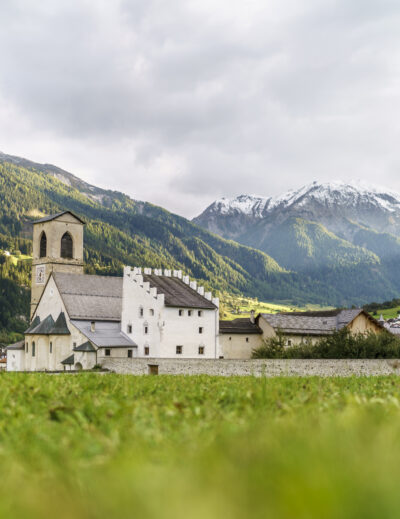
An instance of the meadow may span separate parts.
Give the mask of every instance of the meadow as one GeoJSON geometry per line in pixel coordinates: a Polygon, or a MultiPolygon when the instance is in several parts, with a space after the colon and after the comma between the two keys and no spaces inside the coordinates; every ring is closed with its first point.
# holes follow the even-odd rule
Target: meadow
{"type": "Polygon", "coordinates": [[[0,490],[0,517],[9,518],[133,518],[305,518],[398,518],[400,503],[398,484],[400,473],[400,380],[397,376],[362,378],[243,378],[147,376],[139,377],[88,373],[72,375],[20,374],[0,374],[0,466],[2,476],[0,490]]]}
{"type": "Polygon", "coordinates": [[[251,310],[254,310],[256,315],[259,313],[272,313],[300,311],[312,311],[333,309],[331,307],[312,304],[308,304],[303,306],[295,306],[288,301],[284,301],[277,303],[259,301],[258,299],[235,295],[224,292],[219,293],[221,303],[220,310],[220,318],[224,320],[229,320],[239,318],[249,317],[251,310]]]}

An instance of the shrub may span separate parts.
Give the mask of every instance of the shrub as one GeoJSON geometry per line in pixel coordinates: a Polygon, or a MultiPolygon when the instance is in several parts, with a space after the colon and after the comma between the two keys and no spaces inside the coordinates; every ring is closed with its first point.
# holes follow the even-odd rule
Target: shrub
{"type": "Polygon", "coordinates": [[[343,329],[321,339],[313,345],[309,338],[304,343],[290,347],[285,347],[284,335],[280,331],[276,336],[264,341],[263,345],[253,351],[252,358],[324,358],[328,359],[353,358],[400,358],[400,339],[388,332],[384,332],[380,334],[351,334],[349,330],[343,329]]]}

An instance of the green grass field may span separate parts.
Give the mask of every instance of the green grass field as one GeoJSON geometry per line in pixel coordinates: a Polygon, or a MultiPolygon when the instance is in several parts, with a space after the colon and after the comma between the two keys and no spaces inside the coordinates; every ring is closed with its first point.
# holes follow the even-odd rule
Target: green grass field
{"type": "Polygon", "coordinates": [[[231,518],[398,518],[400,506],[400,378],[394,377],[331,379],[313,378],[276,378],[272,379],[200,377],[140,377],[92,374],[67,375],[17,374],[0,374],[0,464],[1,470],[0,517],[46,519],[50,517],[84,519],[166,518],[170,519],[231,518]]]}
{"type": "Polygon", "coordinates": [[[374,318],[379,319],[382,314],[385,320],[386,319],[397,318],[400,313],[400,306],[399,306],[387,309],[380,309],[376,312],[371,312],[371,314],[374,318]]]}
{"type": "Polygon", "coordinates": [[[224,293],[220,295],[222,304],[220,311],[222,319],[227,320],[234,319],[240,317],[250,317],[250,310],[254,310],[256,314],[261,313],[273,313],[284,312],[322,310],[330,309],[333,307],[322,307],[318,305],[314,305],[310,304],[302,307],[292,305],[288,302],[275,303],[261,302],[256,299],[248,298],[239,296],[235,296],[231,294],[224,293]]]}

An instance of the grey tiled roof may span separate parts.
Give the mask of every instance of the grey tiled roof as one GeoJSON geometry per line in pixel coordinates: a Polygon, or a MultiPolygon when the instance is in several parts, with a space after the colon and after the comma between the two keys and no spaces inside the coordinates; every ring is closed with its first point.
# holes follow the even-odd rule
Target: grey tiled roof
{"type": "Polygon", "coordinates": [[[120,321],[122,310],[122,277],[116,277],[89,275],[71,274],[56,272],[53,276],[62,298],[70,318],[75,319],[101,320],[120,321]]]}
{"type": "Polygon", "coordinates": [[[398,325],[390,325],[386,327],[385,327],[388,331],[395,335],[400,335],[400,326],[398,325]]]}
{"type": "Polygon", "coordinates": [[[25,346],[25,344],[24,340],[17,342],[6,347],[8,348],[5,349],[10,350],[24,350],[25,346]]]}
{"type": "Polygon", "coordinates": [[[36,316],[33,320],[32,322],[28,328],[24,333],[27,334],[36,327],[40,324],[40,317],[38,316],[36,316]]]}
{"type": "Polygon", "coordinates": [[[353,309],[349,310],[336,310],[328,312],[297,312],[291,313],[269,314],[260,314],[274,329],[279,329],[288,334],[317,335],[329,335],[338,330],[342,329],[355,319],[364,310],[358,309],[353,309]]]}
{"type": "Polygon", "coordinates": [[[115,347],[124,347],[128,348],[137,347],[136,343],[132,340],[120,330],[120,322],[111,322],[103,321],[95,322],[95,331],[91,332],[91,322],[84,320],[72,320],[71,323],[96,346],[99,348],[104,347],[110,348],[115,347]]]}
{"type": "Polygon", "coordinates": [[[262,331],[256,323],[251,322],[250,318],[238,318],[233,320],[227,321],[219,321],[219,328],[221,334],[261,334],[262,331]]]}
{"type": "Polygon", "coordinates": [[[51,329],[51,334],[58,335],[68,335],[70,334],[65,317],[65,316],[64,312],[61,312],[55,323],[55,324],[52,330],[51,329]]]}
{"type": "Polygon", "coordinates": [[[73,347],[73,351],[82,352],[96,352],[96,349],[95,349],[90,341],[86,341],[86,342],[74,348],[73,347]]]}
{"type": "Polygon", "coordinates": [[[189,286],[180,279],[176,277],[153,275],[155,274],[148,275],[144,274],[143,278],[145,282],[149,282],[151,287],[156,287],[158,292],[165,295],[165,305],[171,307],[180,307],[206,309],[216,309],[216,306],[210,301],[189,286]]]}
{"type": "Polygon", "coordinates": [[[55,322],[54,321],[51,315],[47,316],[42,322],[38,316],[36,316],[29,328],[25,331],[25,335],[69,335],[70,333],[69,329],[68,329],[64,313],[62,311],[55,322]]]}
{"type": "Polygon", "coordinates": [[[76,218],[78,220],[83,224],[85,224],[85,222],[79,217],[70,211],[65,211],[52,215],[47,216],[33,222],[34,224],[41,223],[42,223],[56,219],[65,214],[69,214],[76,218]]]}
{"type": "Polygon", "coordinates": [[[40,322],[37,326],[28,328],[28,330],[24,332],[26,333],[24,334],[32,334],[48,335],[54,327],[55,322],[51,315],[48,315],[44,320],[40,322]]]}
{"type": "Polygon", "coordinates": [[[346,326],[356,318],[362,311],[361,309],[351,309],[349,310],[343,310],[338,314],[337,319],[337,329],[339,330],[345,327],[346,326]]]}
{"type": "Polygon", "coordinates": [[[62,361],[61,360],[61,364],[66,365],[73,365],[74,363],[74,354],[71,355],[62,361]]]}

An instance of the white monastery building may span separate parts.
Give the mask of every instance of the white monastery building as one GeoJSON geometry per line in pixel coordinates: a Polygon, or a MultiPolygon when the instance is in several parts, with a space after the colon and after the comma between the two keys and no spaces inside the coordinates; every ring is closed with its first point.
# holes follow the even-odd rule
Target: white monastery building
{"type": "Polygon", "coordinates": [[[254,350],[262,345],[264,341],[283,333],[287,347],[305,342],[314,342],[345,327],[352,333],[381,333],[385,327],[361,309],[265,314],[226,321],[219,321],[219,301],[178,270],[124,267],[123,277],[84,275],[83,246],[83,232],[84,222],[70,210],[33,222],[33,245],[31,311],[31,323],[25,334],[25,340],[7,347],[7,371],[49,371],[89,369],[103,364],[108,358],[133,359],[126,361],[134,363],[136,358],[149,358],[149,370],[153,365],[150,359],[164,358],[181,359],[250,359],[254,350]]]}
{"type": "Polygon", "coordinates": [[[7,371],[49,371],[90,369],[100,364],[105,357],[200,358],[216,359],[221,356],[219,346],[219,300],[178,271],[124,267],[123,278],[83,274],[83,221],[71,212],[67,211],[34,222],[32,275],[31,324],[25,333],[25,340],[7,348],[7,371]]]}

